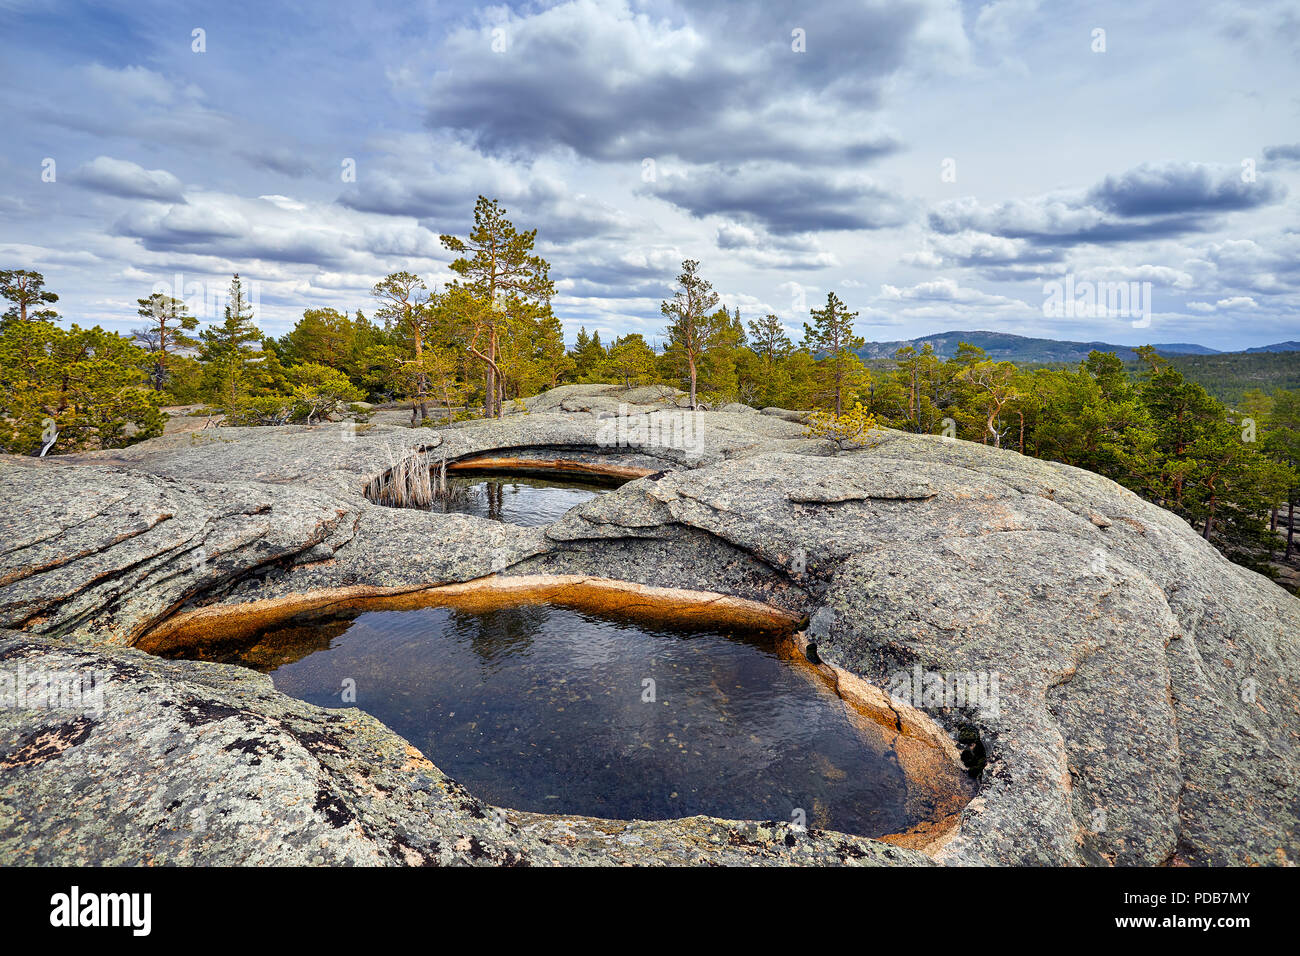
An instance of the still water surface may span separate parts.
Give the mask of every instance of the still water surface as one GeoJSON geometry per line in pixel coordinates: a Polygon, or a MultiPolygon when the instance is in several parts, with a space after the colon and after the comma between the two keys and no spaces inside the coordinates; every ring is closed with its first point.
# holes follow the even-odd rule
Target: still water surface
{"type": "Polygon", "coordinates": [[[522,526],[543,526],[557,521],[570,509],[603,493],[609,488],[601,485],[510,476],[508,477],[481,479],[453,478],[448,481],[454,495],[434,505],[445,511],[469,514],[522,526]]]}
{"type": "Polygon", "coordinates": [[[356,703],[417,746],[440,768],[492,804],[524,810],[646,820],[704,814],[726,818],[789,820],[801,808],[809,825],[873,836],[901,831],[929,814],[913,794],[910,814],[905,808],[906,782],[882,729],[846,706],[809,667],[778,652],[774,637],[709,630],[656,629],[545,604],[473,613],[445,608],[363,613],[354,619],[281,628],[239,646],[196,652],[204,658],[242,664],[270,674],[279,690],[322,706],[339,708],[344,681],[355,681],[356,703]]]}

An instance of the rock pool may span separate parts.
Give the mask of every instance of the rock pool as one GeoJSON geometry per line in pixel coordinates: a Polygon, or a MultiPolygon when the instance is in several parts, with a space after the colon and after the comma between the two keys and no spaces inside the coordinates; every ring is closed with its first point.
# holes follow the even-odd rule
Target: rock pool
{"type": "Polygon", "coordinates": [[[570,509],[603,493],[607,488],[599,484],[530,478],[521,475],[483,478],[458,477],[450,479],[451,496],[435,503],[433,507],[448,512],[469,514],[523,526],[542,526],[555,522],[570,509]]]}
{"type": "Polygon", "coordinates": [[[356,706],[368,711],[420,748],[434,763],[487,802],[519,810],[619,818],[660,819],[705,814],[721,818],[786,820],[864,835],[895,834],[948,811],[949,793],[932,793],[906,775],[893,748],[897,735],[844,704],[823,676],[773,634],[647,626],[541,603],[473,612],[443,607],[363,613],[353,619],[301,622],[221,646],[190,648],[189,657],[241,664],[269,674],[280,691],[325,707],[356,706]]]}

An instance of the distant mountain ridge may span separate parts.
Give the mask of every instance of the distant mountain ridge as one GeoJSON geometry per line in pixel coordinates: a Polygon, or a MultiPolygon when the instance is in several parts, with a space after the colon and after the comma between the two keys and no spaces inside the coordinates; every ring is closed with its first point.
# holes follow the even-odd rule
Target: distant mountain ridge
{"type": "Polygon", "coordinates": [[[1243,351],[1247,353],[1272,352],[1279,352],[1300,351],[1300,341],[1293,340],[1266,346],[1249,348],[1243,351]]]}
{"type": "MultiPolygon", "coordinates": [[[[886,342],[869,342],[855,352],[863,359],[890,359],[900,348],[911,346],[919,350],[928,342],[939,357],[946,359],[956,354],[959,343],[964,342],[981,348],[993,359],[1020,362],[1076,362],[1085,360],[1091,351],[1112,352],[1127,362],[1137,358],[1134,348],[1096,341],[1082,342],[1029,337],[1006,333],[977,330],[973,331],[951,331],[912,339],[886,342]]],[[[1153,343],[1158,352],[1170,355],[1205,355],[1232,354],[1191,343],[1153,343]]],[[[1300,342],[1289,341],[1238,351],[1249,353],[1300,351],[1300,342]]]]}

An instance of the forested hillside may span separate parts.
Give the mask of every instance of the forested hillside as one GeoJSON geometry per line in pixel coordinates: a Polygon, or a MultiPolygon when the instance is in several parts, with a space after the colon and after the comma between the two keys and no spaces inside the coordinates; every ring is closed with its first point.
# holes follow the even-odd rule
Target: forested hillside
{"type": "Polygon", "coordinates": [[[1210,355],[1168,355],[1169,362],[1189,379],[1201,385],[1218,400],[1233,407],[1240,405],[1245,395],[1252,390],[1300,389],[1300,350],[1289,352],[1239,352],[1210,355]]]}

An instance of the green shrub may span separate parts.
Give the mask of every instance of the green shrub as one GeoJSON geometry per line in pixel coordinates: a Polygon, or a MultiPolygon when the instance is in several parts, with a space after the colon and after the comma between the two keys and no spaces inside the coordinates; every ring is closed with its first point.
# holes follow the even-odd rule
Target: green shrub
{"type": "Polygon", "coordinates": [[[282,425],[306,418],[307,410],[294,396],[258,396],[244,399],[227,415],[224,424],[234,426],[267,426],[282,425]]]}

